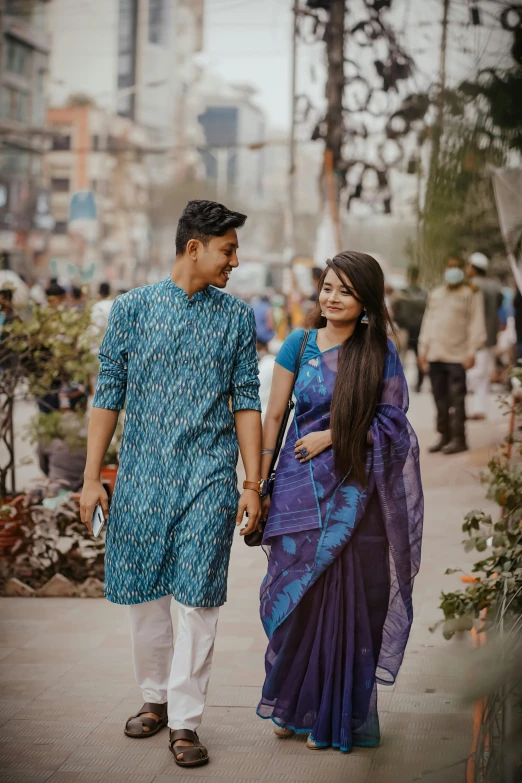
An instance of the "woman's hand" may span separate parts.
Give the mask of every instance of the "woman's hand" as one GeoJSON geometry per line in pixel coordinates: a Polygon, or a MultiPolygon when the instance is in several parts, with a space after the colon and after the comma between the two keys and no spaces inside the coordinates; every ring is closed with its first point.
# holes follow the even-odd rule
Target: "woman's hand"
{"type": "Polygon", "coordinates": [[[296,458],[302,463],[305,463],[325,450],[332,445],[331,433],[330,429],[325,431],[313,432],[296,441],[294,449],[296,458]]]}

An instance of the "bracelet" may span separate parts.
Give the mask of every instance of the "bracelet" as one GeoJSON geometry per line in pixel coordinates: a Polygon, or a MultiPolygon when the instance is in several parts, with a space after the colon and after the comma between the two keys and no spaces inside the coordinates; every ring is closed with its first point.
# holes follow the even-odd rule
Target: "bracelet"
{"type": "Polygon", "coordinates": [[[275,449],[262,449],[261,455],[272,455],[275,453],[275,449]]]}

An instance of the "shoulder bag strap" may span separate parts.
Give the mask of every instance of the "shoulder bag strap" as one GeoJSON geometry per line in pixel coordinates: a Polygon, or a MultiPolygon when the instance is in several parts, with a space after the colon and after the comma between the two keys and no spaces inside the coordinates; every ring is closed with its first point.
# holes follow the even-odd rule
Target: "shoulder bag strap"
{"type": "Polygon", "coordinates": [[[270,477],[275,469],[288,423],[290,415],[294,407],[293,396],[295,386],[304,352],[308,341],[310,330],[305,330],[297,359],[289,398],[279,431],[275,447],[270,466],[269,475],[270,477]]]}

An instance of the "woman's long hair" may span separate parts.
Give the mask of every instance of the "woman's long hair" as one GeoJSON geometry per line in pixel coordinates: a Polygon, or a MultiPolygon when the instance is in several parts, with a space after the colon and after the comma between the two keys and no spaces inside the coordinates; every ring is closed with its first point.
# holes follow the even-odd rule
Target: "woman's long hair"
{"type": "MultiPolygon", "coordinates": [[[[381,267],[374,258],[364,253],[345,251],[329,261],[317,287],[321,292],[328,269],[333,271],[364,309],[352,335],[342,344],[339,354],[337,375],[331,407],[331,430],[336,469],[341,476],[349,473],[365,487],[366,481],[365,460],[369,428],[382,392],[383,375],[390,321],[385,302],[384,277],[381,267]],[[362,322],[365,310],[368,320],[367,324],[362,322]]],[[[326,320],[321,314],[321,307],[318,301],[308,320],[312,329],[326,326],[326,320]]]]}

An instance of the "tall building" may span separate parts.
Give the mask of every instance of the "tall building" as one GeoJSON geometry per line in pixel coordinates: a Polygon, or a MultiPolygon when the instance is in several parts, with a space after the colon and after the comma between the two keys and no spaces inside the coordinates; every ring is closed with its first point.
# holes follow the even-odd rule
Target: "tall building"
{"type": "Polygon", "coordinates": [[[48,110],[48,125],[53,131],[52,149],[46,154],[46,167],[51,189],[52,211],[56,224],[49,248],[50,272],[63,279],[80,277],[85,282],[107,277],[118,287],[146,283],[150,248],[149,201],[150,178],[145,158],[149,142],[147,133],[128,118],[110,114],[88,103],[48,110]],[[97,219],[87,244],[74,234],[68,221],[72,194],[79,191],[93,192],[97,210],[97,219]]]}
{"type": "Polygon", "coordinates": [[[49,4],[43,0],[5,0],[0,6],[0,253],[2,266],[30,276],[43,257],[52,221],[49,210],[49,199],[42,167],[42,159],[47,137],[45,122],[45,82],[48,65],[49,41],[46,32],[46,17],[49,4]]]}
{"type": "Polygon", "coordinates": [[[151,141],[159,145],[173,144],[178,79],[175,50],[177,2],[172,0],[84,0],[80,3],[63,0],[52,0],[50,8],[50,25],[52,36],[52,48],[50,60],[51,77],[49,87],[50,103],[53,107],[66,105],[72,95],[82,94],[110,113],[126,117],[147,130],[151,141]]]}
{"type": "Polygon", "coordinates": [[[166,243],[159,228],[148,221],[150,187],[182,178],[197,156],[194,144],[202,130],[196,120],[201,107],[195,102],[193,85],[199,72],[192,58],[202,47],[204,0],[84,0],[80,3],[67,0],[51,0],[50,27],[52,38],[49,87],[50,103],[49,121],[65,138],[70,137],[70,150],[56,149],[62,143],[57,136],[48,157],[57,227],[52,244],[53,258],[64,260],[69,244],[63,215],[69,196],[75,190],[85,188],[94,190],[99,216],[98,275],[111,274],[126,284],[151,281],[159,272],[157,268],[170,259],[172,244],[166,243]],[[136,180],[140,203],[130,204],[130,195],[120,199],[122,177],[128,184],[136,180]],[[125,140],[125,155],[119,147],[122,136],[125,140]],[[132,156],[139,154],[139,166],[132,156]],[[104,131],[95,130],[98,125],[104,126],[104,131]]]}
{"type": "Polygon", "coordinates": [[[229,189],[238,195],[252,200],[261,199],[263,192],[263,179],[265,163],[265,152],[262,145],[265,140],[266,119],[264,113],[254,102],[255,89],[247,85],[228,85],[214,76],[207,74],[201,88],[201,92],[204,109],[198,118],[204,130],[205,141],[201,153],[207,178],[216,180],[218,194],[224,197],[229,189]]]}

